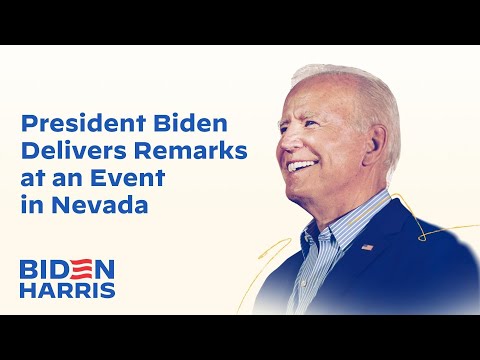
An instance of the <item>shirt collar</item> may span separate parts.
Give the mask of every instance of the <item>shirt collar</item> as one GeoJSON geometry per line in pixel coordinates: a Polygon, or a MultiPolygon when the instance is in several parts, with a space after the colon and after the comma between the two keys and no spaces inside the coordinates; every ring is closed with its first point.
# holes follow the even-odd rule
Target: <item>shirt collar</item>
{"type": "MultiPolygon", "coordinates": [[[[324,229],[322,233],[329,231],[333,234],[334,240],[342,251],[346,251],[355,238],[366,226],[373,217],[391,201],[391,197],[387,189],[383,189],[364,203],[341,217],[324,229]]],[[[319,238],[320,232],[314,218],[308,224],[303,231],[301,244],[304,255],[308,254],[309,243],[310,237],[315,240],[319,238]]]]}

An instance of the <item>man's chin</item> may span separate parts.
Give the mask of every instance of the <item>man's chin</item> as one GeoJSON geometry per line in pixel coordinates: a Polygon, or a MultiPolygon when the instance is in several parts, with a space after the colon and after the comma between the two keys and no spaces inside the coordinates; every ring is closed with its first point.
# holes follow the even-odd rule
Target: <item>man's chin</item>
{"type": "Polygon", "coordinates": [[[305,201],[306,197],[301,194],[297,191],[289,191],[287,188],[286,193],[286,195],[289,200],[299,205],[300,205],[305,201]]]}

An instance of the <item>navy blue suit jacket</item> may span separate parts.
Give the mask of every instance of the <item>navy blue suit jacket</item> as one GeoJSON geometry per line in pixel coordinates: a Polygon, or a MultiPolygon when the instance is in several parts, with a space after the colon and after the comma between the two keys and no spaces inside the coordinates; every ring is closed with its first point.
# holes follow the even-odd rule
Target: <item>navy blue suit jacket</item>
{"type": "MultiPolygon", "coordinates": [[[[452,233],[443,231],[425,236],[427,241],[419,241],[418,237],[423,233],[412,215],[401,203],[398,199],[394,199],[374,217],[353,242],[350,248],[332,270],[307,310],[308,314],[480,314],[478,266],[474,257],[466,246],[458,242],[452,233]],[[370,252],[361,248],[366,244],[374,246],[370,252]]],[[[304,258],[300,251],[289,258],[269,275],[256,297],[253,314],[285,314],[289,298],[292,292],[295,280],[304,258]]],[[[418,220],[425,233],[438,230],[434,225],[418,220]]]]}

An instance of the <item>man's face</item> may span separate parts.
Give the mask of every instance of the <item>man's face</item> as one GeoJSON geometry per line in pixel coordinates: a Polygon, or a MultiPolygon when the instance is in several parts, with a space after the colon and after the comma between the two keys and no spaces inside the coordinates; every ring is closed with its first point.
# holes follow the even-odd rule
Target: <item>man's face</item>
{"type": "Polygon", "coordinates": [[[351,79],[328,76],[305,80],[297,85],[286,98],[280,123],[281,137],[278,144],[276,154],[286,185],[286,194],[289,199],[301,205],[322,202],[328,203],[348,201],[361,185],[363,177],[362,172],[362,160],[366,150],[366,137],[352,128],[351,123],[360,114],[356,110],[359,106],[355,92],[355,84],[351,79]]]}

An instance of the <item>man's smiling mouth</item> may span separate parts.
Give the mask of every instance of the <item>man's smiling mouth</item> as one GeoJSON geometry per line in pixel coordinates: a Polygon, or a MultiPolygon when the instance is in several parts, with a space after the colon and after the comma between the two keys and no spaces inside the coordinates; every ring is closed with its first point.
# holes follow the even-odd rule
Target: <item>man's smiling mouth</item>
{"type": "Polygon", "coordinates": [[[291,173],[296,171],[302,169],[309,167],[318,163],[318,161],[296,161],[298,162],[294,162],[287,164],[287,170],[291,173]]]}

